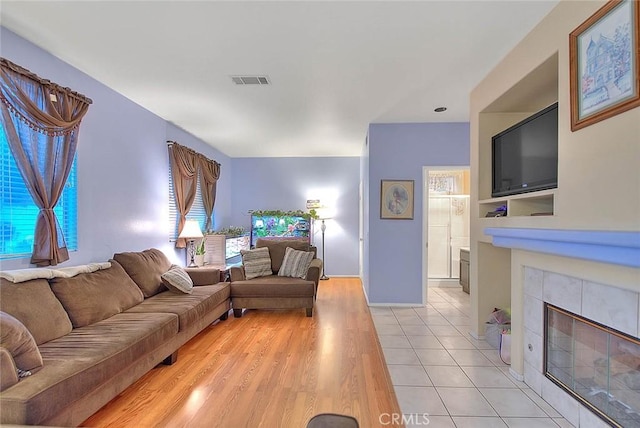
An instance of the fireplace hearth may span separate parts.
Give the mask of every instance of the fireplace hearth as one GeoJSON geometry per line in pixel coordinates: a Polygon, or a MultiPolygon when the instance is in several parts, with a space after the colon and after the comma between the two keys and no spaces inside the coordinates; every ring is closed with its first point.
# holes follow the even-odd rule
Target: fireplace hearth
{"type": "Polygon", "coordinates": [[[544,341],[544,375],[574,397],[612,426],[627,427],[640,427],[640,340],[623,333],[545,302],[544,341]]]}

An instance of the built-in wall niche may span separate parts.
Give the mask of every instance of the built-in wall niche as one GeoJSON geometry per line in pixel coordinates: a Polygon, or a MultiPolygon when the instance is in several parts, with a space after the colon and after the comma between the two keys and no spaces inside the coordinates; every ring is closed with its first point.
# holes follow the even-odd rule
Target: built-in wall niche
{"type": "Polygon", "coordinates": [[[528,216],[532,214],[554,214],[554,206],[555,192],[544,191],[528,193],[500,198],[491,198],[492,184],[492,137],[558,101],[558,54],[555,53],[510,88],[482,111],[479,116],[479,155],[478,176],[479,216],[483,218],[492,206],[511,205],[512,211],[507,210],[508,216],[528,216]]]}
{"type": "Polygon", "coordinates": [[[506,217],[539,216],[550,216],[555,214],[555,205],[556,189],[551,189],[542,191],[482,200],[478,201],[479,203],[480,215],[482,216],[495,211],[501,207],[506,205],[506,217]]]}

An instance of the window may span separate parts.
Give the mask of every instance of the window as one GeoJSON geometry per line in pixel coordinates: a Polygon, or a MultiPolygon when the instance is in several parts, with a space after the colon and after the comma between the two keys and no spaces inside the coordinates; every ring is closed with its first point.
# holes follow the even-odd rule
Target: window
{"type": "MultiPolygon", "coordinates": [[[[39,209],[34,203],[24,183],[10,150],[3,128],[0,125],[0,259],[28,257],[32,254],[35,225],[39,209]]],[[[73,166],[63,192],[58,203],[54,209],[64,236],[68,251],[74,251],[78,249],[77,228],[77,177],[76,158],[74,160],[73,166]]]]}
{"type": "MultiPolygon", "coordinates": [[[[169,164],[169,202],[170,206],[169,208],[170,234],[169,238],[171,242],[177,240],[178,230],[177,232],[179,215],[176,206],[172,176],[171,167],[169,164]]],[[[200,187],[200,176],[198,175],[196,194],[192,206],[187,215],[187,219],[193,219],[197,220],[202,231],[205,232],[206,215],[202,199],[200,187]]]]}

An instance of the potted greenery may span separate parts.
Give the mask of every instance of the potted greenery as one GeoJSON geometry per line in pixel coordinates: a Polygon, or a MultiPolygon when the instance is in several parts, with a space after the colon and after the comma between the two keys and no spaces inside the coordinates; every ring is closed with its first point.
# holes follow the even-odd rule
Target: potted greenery
{"type": "Polygon", "coordinates": [[[205,245],[205,241],[203,238],[200,243],[196,246],[195,259],[195,261],[196,265],[200,266],[204,266],[204,256],[206,252],[205,245]]]}

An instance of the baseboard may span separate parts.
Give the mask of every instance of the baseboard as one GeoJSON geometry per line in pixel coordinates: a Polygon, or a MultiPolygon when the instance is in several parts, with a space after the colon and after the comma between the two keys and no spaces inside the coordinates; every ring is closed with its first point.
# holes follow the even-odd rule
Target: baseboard
{"type": "Polygon", "coordinates": [[[519,381],[524,382],[524,376],[521,374],[520,374],[511,368],[509,368],[509,372],[511,376],[515,379],[519,381]]]}
{"type": "Polygon", "coordinates": [[[429,287],[438,288],[460,288],[462,287],[459,282],[458,279],[429,279],[428,284],[429,287]]]}
{"type": "Polygon", "coordinates": [[[426,306],[422,304],[410,303],[371,303],[367,301],[368,302],[368,306],[373,307],[392,307],[413,308],[422,308],[426,306]]]}
{"type": "Polygon", "coordinates": [[[485,340],[485,336],[483,335],[479,335],[472,331],[469,331],[469,334],[473,339],[478,340],[485,340]]]}

